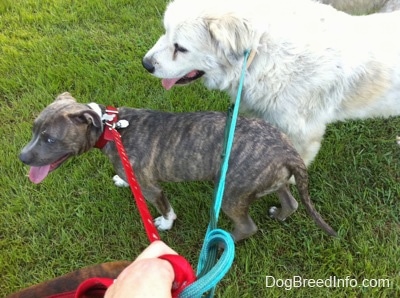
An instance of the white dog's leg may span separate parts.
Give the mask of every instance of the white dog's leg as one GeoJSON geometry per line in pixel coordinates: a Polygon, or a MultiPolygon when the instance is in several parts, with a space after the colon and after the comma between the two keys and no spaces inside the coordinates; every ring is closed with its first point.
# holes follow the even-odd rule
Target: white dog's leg
{"type": "Polygon", "coordinates": [[[174,221],[177,217],[172,207],[168,213],[166,218],[163,216],[157,217],[154,221],[155,225],[157,228],[157,229],[162,231],[171,229],[174,221]]]}
{"type": "Polygon", "coordinates": [[[308,147],[301,153],[299,154],[302,156],[303,160],[307,167],[310,165],[315,158],[321,146],[321,141],[314,141],[310,143],[308,143],[308,147]]]}
{"type": "Polygon", "coordinates": [[[321,125],[321,127],[317,128],[314,127],[312,130],[310,128],[306,128],[302,131],[296,130],[298,131],[287,133],[289,138],[292,142],[294,146],[302,158],[304,162],[307,167],[312,163],[318,153],[321,146],[321,142],[322,142],[325,131],[325,125],[321,125]]]}
{"type": "Polygon", "coordinates": [[[117,175],[116,175],[112,178],[114,182],[114,184],[118,187],[127,187],[130,185],[121,178],[117,175]]]}

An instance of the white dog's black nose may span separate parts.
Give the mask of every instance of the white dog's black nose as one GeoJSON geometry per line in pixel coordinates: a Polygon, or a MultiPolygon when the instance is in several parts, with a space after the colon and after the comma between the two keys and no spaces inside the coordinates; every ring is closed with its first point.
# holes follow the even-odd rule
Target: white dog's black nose
{"type": "Polygon", "coordinates": [[[143,58],[142,63],[143,67],[149,72],[152,73],[154,72],[155,68],[152,63],[150,59],[146,58],[143,58]]]}

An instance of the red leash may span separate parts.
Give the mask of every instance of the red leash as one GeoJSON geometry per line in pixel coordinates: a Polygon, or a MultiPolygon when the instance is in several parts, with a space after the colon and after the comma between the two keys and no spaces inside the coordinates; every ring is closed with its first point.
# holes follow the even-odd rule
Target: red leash
{"type": "MultiPolygon", "coordinates": [[[[122,142],[120,134],[117,130],[119,127],[118,116],[117,118],[118,111],[116,108],[108,106],[105,112],[111,117],[105,122],[102,138],[107,141],[114,141],[121,159],[122,164],[124,168],[128,184],[129,184],[135,200],[147,235],[150,242],[160,239],[159,233],[154,224],[153,219],[150,213],[140,187],[135,176],[134,172],[122,142]]],[[[173,267],[175,275],[175,278],[172,290],[172,296],[176,298],[184,288],[196,280],[195,274],[189,262],[183,257],[179,255],[164,255],[159,258],[169,261],[173,267]]],[[[101,143],[104,147],[105,143],[102,139],[101,143]]]]}
{"type": "Polygon", "coordinates": [[[161,240],[158,231],[154,225],[152,217],[147,206],[146,202],[139,185],[136,179],[133,169],[130,163],[129,158],[122,143],[121,137],[119,133],[115,128],[117,122],[118,122],[117,116],[118,110],[112,107],[107,107],[106,113],[114,116],[112,120],[105,123],[104,132],[103,138],[107,141],[114,141],[120,157],[122,164],[124,168],[128,184],[129,184],[134,197],[135,201],[143,222],[146,233],[150,242],[157,240],[161,240]]]}

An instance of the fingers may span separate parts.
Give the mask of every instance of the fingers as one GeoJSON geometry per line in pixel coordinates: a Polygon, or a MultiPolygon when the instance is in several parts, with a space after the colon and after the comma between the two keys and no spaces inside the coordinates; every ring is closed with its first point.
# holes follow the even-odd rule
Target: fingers
{"type": "Polygon", "coordinates": [[[175,275],[172,265],[168,261],[160,259],[157,257],[167,254],[171,254],[178,255],[175,251],[169,247],[162,241],[155,241],[146,248],[129,266],[125,268],[111,286],[106,290],[105,298],[122,298],[163,297],[167,298],[171,297],[171,290],[175,275]]]}
{"type": "Polygon", "coordinates": [[[167,254],[173,254],[177,255],[178,253],[161,241],[155,241],[149,245],[136,259],[135,261],[147,258],[157,258],[162,255],[167,254]]]}
{"type": "Polygon", "coordinates": [[[105,298],[142,298],[147,297],[170,298],[171,296],[172,285],[175,276],[171,264],[167,261],[156,258],[144,258],[146,259],[137,260],[124,270],[111,286],[107,289],[105,298]]]}

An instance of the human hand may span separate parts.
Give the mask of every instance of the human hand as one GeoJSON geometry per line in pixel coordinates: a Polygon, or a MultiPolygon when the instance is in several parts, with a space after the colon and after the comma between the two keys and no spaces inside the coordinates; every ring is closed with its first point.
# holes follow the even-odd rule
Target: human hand
{"type": "Polygon", "coordinates": [[[169,247],[162,241],[155,241],[148,246],[129,266],[125,268],[111,286],[107,290],[105,294],[105,298],[134,298],[138,297],[142,298],[147,297],[158,298],[171,297],[171,290],[175,275],[172,265],[168,261],[157,258],[163,255],[169,254],[178,255],[175,251],[169,247]]]}

